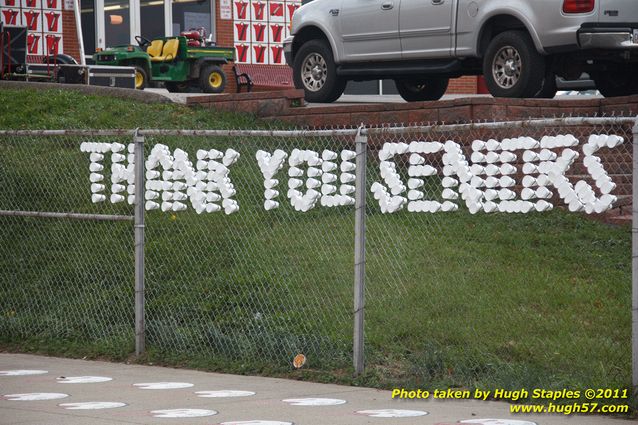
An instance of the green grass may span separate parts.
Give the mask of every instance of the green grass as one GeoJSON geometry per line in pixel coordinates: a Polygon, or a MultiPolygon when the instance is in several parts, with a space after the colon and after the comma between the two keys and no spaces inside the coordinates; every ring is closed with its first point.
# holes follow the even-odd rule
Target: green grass
{"type": "Polygon", "coordinates": [[[87,95],[71,90],[1,89],[0,94],[0,129],[70,129],[111,128],[181,128],[196,129],[219,128],[242,128],[259,126],[258,122],[252,115],[246,114],[241,115],[215,111],[203,108],[190,108],[169,103],[160,103],[150,104],[103,96],[87,95]]]}
{"type": "MultiPolygon", "coordinates": [[[[272,212],[262,210],[262,181],[254,159],[254,150],[301,147],[302,140],[240,140],[233,138],[157,138],[147,140],[149,147],[159,141],[193,154],[199,148],[236,148],[243,157],[231,170],[241,209],[236,215],[148,212],[146,262],[148,353],[140,361],[236,373],[251,373],[391,388],[396,385],[417,388],[581,388],[629,387],[631,372],[631,285],[630,228],[607,225],[558,210],[546,214],[473,216],[463,210],[449,214],[381,214],[370,197],[367,227],[366,375],[353,379],[350,366],[354,223],[352,209],[316,209],[306,214],[295,212],[287,204],[272,212]],[[289,361],[300,351],[308,355],[308,369],[292,372],[289,361]]],[[[70,222],[36,219],[1,218],[0,227],[0,348],[114,360],[128,360],[133,348],[133,229],[129,223],[70,222]]],[[[86,97],[75,92],[36,91],[0,91],[0,128],[58,128],[149,127],[149,122],[184,128],[259,126],[251,117],[221,114],[174,105],[143,105],[116,99],[86,97]],[[8,117],[8,105],[22,114],[8,117]]],[[[79,139],[20,138],[0,141],[0,208],[131,214],[130,205],[92,205],[89,200],[88,159],[78,150],[79,139]]],[[[305,140],[307,148],[336,147],[327,140],[305,140]]],[[[369,181],[377,177],[371,157],[369,181]]]]}

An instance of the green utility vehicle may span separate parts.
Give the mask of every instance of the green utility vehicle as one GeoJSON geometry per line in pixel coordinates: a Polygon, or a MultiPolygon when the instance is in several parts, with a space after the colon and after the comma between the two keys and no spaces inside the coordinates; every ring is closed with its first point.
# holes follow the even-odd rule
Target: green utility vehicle
{"type": "Polygon", "coordinates": [[[199,87],[204,93],[223,93],[226,83],[226,77],[220,66],[234,60],[234,48],[210,46],[197,31],[187,31],[179,36],[159,38],[152,41],[140,36],[135,36],[138,46],[128,45],[115,47],[97,52],[94,57],[97,65],[125,66],[135,67],[135,85],[137,89],[143,89],[148,86],[150,82],[163,82],[166,89],[171,92],[181,92],[188,91],[192,87],[199,87]]]}

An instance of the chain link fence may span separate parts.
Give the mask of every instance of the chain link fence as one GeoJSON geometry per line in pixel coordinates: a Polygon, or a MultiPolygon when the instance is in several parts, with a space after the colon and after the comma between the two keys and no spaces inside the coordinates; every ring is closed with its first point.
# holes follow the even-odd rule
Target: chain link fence
{"type": "Polygon", "coordinates": [[[348,368],[355,354],[355,371],[363,368],[363,346],[367,376],[384,386],[521,388],[630,387],[632,368],[631,234],[628,226],[606,225],[598,213],[615,214],[619,224],[632,214],[632,119],[573,119],[444,126],[296,131],[177,131],[5,132],[0,134],[0,333],[1,341],[89,345],[124,355],[133,351],[135,338],[134,163],[144,161],[145,248],[143,277],[146,349],[167,358],[206,357],[211,364],[241,363],[249,370],[286,370],[296,354],[303,353],[312,369],[336,371],[348,368]],[[134,160],[133,134],[143,137],[144,156],[134,160]],[[366,300],[353,297],[353,279],[366,300]],[[367,199],[359,209],[355,199],[365,192],[367,199]],[[358,140],[367,162],[355,154],[358,140]],[[357,237],[366,249],[355,254],[357,237]]]}

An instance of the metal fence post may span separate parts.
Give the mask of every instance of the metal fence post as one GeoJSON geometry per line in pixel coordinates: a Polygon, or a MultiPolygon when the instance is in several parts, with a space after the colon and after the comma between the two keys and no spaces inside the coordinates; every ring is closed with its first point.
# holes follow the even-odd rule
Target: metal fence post
{"type": "Polygon", "coordinates": [[[362,125],[359,129],[355,139],[356,149],[356,189],[355,196],[356,200],[355,205],[355,250],[354,297],[354,324],[353,347],[353,363],[356,376],[364,373],[364,319],[365,297],[365,250],[366,228],[365,224],[366,214],[366,177],[367,135],[361,133],[366,129],[362,125]]]}
{"type": "Polygon", "coordinates": [[[633,167],[632,190],[632,367],[633,373],[632,378],[632,382],[634,394],[638,394],[638,117],[633,130],[633,167]]]}
{"type": "Polygon", "coordinates": [[[134,138],[135,178],[135,220],[134,224],[135,232],[135,352],[137,356],[143,354],[145,350],[145,297],[144,240],[145,236],[144,197],[145,182],[144,165],[144,137],[139,135],[137,129],[134,138]]]}

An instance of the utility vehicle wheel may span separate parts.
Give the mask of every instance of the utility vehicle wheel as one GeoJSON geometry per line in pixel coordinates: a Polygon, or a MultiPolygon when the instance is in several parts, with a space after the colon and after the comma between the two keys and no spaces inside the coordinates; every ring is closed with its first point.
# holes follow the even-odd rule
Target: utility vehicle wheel
{"type": "Polygon", "coordinates": [[[147,73],[144,68],[137,66],[135,68],[135,89],[142,90],[147,87],[148,83],[148,77],[147,73]]]}
{"type": "Polygon", "coordinates": [[[448,87],[449,79],[445,78],[431,78],[427,79],[412,80],[400,79],[394,80],[398,91],[402,98],[408,102],[425,101],[430,101],[439,100],[445,93],[448,87]]]}
{"type": "Polygon", "coordinates": [[[626,65],[615,65],[607,68],[606,72],[601,72],[595,75],[594,79],[597,88],[603,96],[608,97],[630,96],[628,95],[638,94],[638,83],[636,80],[636,72],[638,72],[638,66],[633,67],[626,65]]]}
{"type": "Polygon", "coordinates": [[[186,82],[165,82],[164,85],[167,90],[172,93],[179,93],[186,92],[188,91],[190,87],[188,83],[186,82]]]}
{"type": "Polygon", "coordinates": [[[220,67],[216,65],[210,65],[202,69],[199,81],[202,92],[207,93],[221,93],[224,91],[226,83],[226,78],[224,73],[220,67]]]}
{"type": "Polygon", "coordinates": [[[310,102],[325,103],[333,102],[339,98],[345,89],[346,84],[346,80],[337,76],[333,55],[330,47],[325,41],[319,40],[312,40],[302,45],[296,54],[293,65],[293,76],[295,87],[299,89],[303,89],[305,93],[305,99],[310,102]]]}
{"type": "Polygon", "coordinates": [[[490,43],[484,58],[483,68],[485,80],[490,93],[496,97],[506,97],[515,98],[532,97],[541,91],[546,72],[545,58],[538,53],[530,36],[525,31],[507,31],[497,35],[490,43]]]}

